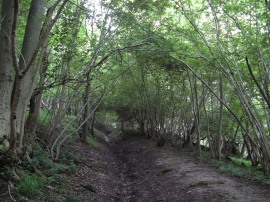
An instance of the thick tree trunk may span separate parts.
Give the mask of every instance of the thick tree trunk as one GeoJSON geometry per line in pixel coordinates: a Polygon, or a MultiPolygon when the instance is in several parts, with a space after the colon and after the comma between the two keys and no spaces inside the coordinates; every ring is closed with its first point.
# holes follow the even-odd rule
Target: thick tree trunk
{"type": "MultiPolygon", "coordinates": [[[[38,46],[41,28],[44,15],[45,4],[45,0],[32,0],[27,22],[26,30],[23,43],[21,56],[20,58],[19,65],[20,69],[24,69],[31,59],[37,46],[38,46]]],[[[35,68],[35,64],[32,64],[31,66],[24,76],[19,87],[21,89],[21,93],[17,108],[17,131],[20,135],[24,135],[24,125],[25,117],[27,106],[30,100],[32,92],[32,87],[34,80],[35,68]]]]}
{"type": "Polygon", "coordinates": [[[45,0],[32,0],[30,10],[29,12],[25,34],[22,48],[21,57],[18,66],[17,61],[16,50],[16,20],[14,17],[13,26],[13,33],[12,37],[13,47],[13,63],[16,69],[16,76],[12,94],[11,113],[11,123],[10,144],[13,151],[18,148],[21,149],[22,147],[22,141],[24,133],[24,127],[25,115],[26,107],[30,99],[30,93],[32,89],[32,79],[34,70],[34,66],[31,62],[33,56],[38,46],[39,39],[42,22],[43,10],[45,6],[45,0]],[[18,141],[19,139],[19,145],[16,145],[18,141]],[[27,67],[31,65],[29,69],[27,67]]]}
{"type": "Polygon", "coordinates": [[[10,0],[3,0],[2,3],[1,24],[0,43],[0,100],[0,140],[4,136],[9,136],[10,132],[10,124],[11,98],[13,86],[14,76],[14,72],[12,59],[11,48],[11,42],[10,38],[12,29],[13,15],[13,6],[14,2],[10,0]]]}

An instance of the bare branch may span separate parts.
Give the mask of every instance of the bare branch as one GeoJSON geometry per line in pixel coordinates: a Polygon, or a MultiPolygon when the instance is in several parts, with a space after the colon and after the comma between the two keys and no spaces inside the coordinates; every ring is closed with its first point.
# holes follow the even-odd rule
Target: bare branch
{"type": "Polygon", "coordinates": [[[270,100],[266,93],[265,92],[261,87],[256,78],[255,77],[254,73],[253,72],[250,63],[249,65],[248,57],[245,57],[246,63],[250,74],[255,83],[263,97],[267,104],[270,110],[270,100]]]}

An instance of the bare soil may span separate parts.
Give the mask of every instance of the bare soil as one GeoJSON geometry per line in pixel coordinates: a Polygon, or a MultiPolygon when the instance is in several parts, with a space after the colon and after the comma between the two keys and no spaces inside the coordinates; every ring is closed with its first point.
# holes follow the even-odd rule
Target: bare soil
{"type": "Polygon", "coordinates": [[[174,148],[167,146],[160,148],[156,147],[154,142],[138,136],[126,136],[123,138],[116,138],[112,135],[105,138],[107,143],[102,144],[99,149],[94,149],[80,143],[73,144],[71,148],[76,154],[81,154],[83,158],[76,173],[70,177],[68,185],[68,201],[93,201],[108,202],[112,201],[127,202],[152,202],[165,201],[169,202],[188,201],[216,201],[220,202],[225,201],[241,201],[245,202],[252,201],[270,201],[270,187],[252,182],[241,178],[232,177],[225,174],[221,173],[216,169],[200,163],[190,152],[179,152],[174,148]]]}
{"type": "Polygon", "coordinates": [[[75,155],[80,155],[81,159],[77,166],[75,173],[69,173],[67,183],[60,184],[58,187],[45,186],[42,191],[38,196],[31,200],[18,194],[13,184],[5,180],[0,178],[0,202],[4,201],[55,202],[90,202],[94,201],[101,202],[174,202],[178,202],[185,201],[189,202],[198,201],[209,202],[213,201],[221,202],[225,201],[250,202],[270,202],[270,187],[250,181],[246,179],[235,177],[219,172],[217,168],[211,167],[195,158],[192,152],[184,151],[179,151],[169,146],[161,147],[157,147],[154,141],[135,135],[118,136],[113,133],[106,135],[100,131],[98,138],[101,142],[100,147],[96,149],[77,141],[69,145],[67,149],[75,155]]]}

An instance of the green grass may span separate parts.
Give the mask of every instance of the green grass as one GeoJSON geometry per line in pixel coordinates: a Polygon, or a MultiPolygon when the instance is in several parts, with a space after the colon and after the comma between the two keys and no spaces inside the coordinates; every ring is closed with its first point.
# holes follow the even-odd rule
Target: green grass
{"type": "MultiPolygon", "coordinates": [[[[57,191],[61,190],[65,190],[67,187],[64,186],[68,179],[68,175],[75,172],[77,168],[77,165],[80,161],[81,157],[72,153],[71,151],[64,149],[60,155],[59,161],[57,162],[52,161],[48,151],[37,145],[33,147],[33,151],[30,155],[31,159],[26,160],[22,162],[22,173],[21,178],[17,186],[18,192],[27,197],[31,198],[35,196],[42,191],[42,188],[44,184],[54,187],[57,191]]],[[[9,170],[5,171],[8,172],[9,170]]],[[[46,194],[47,193],[41,193],[46,194]]]]}
{"type": "Polygon", "coordinates": [[[62,185],[66,183],[68,179],[67,175],[63,174],[65,173],[58,174],[54,174],[56,173],[52,174],[50,177],[46,178],[48,179],[48,183],[51,185],[55,186],[60,185],[62,185]]]}
{"type": "MultiPolygon", "coordinates": [[[[41,144],[36,143],[28,152],[29,158],[22,158],[20,166],[13,168],[13,166],[0,166],[0,172],[4,179],[8,179],[14,184],[16,188],[16,192],[21,194],[13,194],[17,197],[25,196],[34,200],[36,196],[40,194],[46,201],[52,196],[48,196],[43,189],[45,187],[49,186],[58,192],[62,190],[64,195],[68,188],[65,184],[69,178],[68,174],[69,175],[76,172],[77,164],[81,162],[82,157],[80,155],[76,154],[68,147],[63,147],[60,154],[58,161],[54,162],[51,158],[51,156],[46,148],[41,144]]],[[[50,120],[48,119],[51,117],[46,115],[49,113],[45,110],[43,108],[39,118],[39,123],[47,124],[50,120]]],[[[95,148],[99,148],[100,144],[92,138],[88,138],[88,144],[95,148]]],[[[78,141],[73,136],[70,140],[69,145],[74,143],[74,141],[78,141]]],[[[70,119],[75,117],[69,116],[68,118],[70,119]]],[[[64,120],[68,121],[67,119],[64,120]]]]}
{"type": "Polygon", "coordinates": [[[76,168],[76,165],[73,163],[65,164],[59,163],[49,170],[52,174],[61,174],[63,173],[70,174],[74,172],[75,172],[76,168]]]}
{"type": "Polygon", "coordinates": [[[215,159],[211,159],[210,156],[209,152],[203,152],[201,156],[196,158],[204,162],[205,162],[210,165],[216,167],[222,172],[226,173],[230,175],[244,178],[261,183],[265,184],[270,185],[270,176],[266,176],[261,170],[258,170],[258,167],[252,166],[251,162],[248,160],[241,158],[234,157],[230,157],[231,161],[219,161],[215,159]]]}
{"type": "Polygon", "coordinates": [[[78,164],[81,160],[81,158],[82,160],[81,155],[75,154],[71,152],[64,149],[60,154],[60,159],[69,163],[69,164],[71,163],[78,164]]]}
{"type": "Polygon", "coordinates": [[[26,196],[30,198],[31,198],[38,194],[39,193],[41,188],[43,187],[44,183],[44,178],[42,175],[38,174],[34,174],[24,173],[21,177],[18,183],[17,188],[18,192],[21,193],[26,196]]]}
{"type": "Polygon", "coordinates": [[[157,174],[155,175],[160,176],[166,175],[165,174],[170,172],[174,170],[171,168],[165,168],[160,170],[159,170],[157,174]]]}
{"type": "Polygon", "coordinates": [[[96,149],[100,148],[100,143],[91,136],[86,138],[86,143],[91,147],[96,149]]]}
{"type": "Polygon", "coordinates": [[[252,162],[249,160],[248,160],[241,158],[234,157],[230,157],[230,158],[236,165],[240,166],[251,167],[252,166],[252,162]]]}

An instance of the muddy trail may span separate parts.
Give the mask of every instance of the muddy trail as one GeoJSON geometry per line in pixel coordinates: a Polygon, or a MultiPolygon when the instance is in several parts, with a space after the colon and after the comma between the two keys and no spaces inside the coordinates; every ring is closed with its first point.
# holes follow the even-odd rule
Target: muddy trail
{"type": "Polygon", "coordinates": [[[270,187],[254,183],[244,179],[232,177],[221,173],[215,168],[202,164],[192,156],[191,152],[180,152],[168,146],[161,148],[156,147],[154,142],[138,136],[128,136],[112,141],[107,139],[107,144],[103,144],[99,149],[93,149],[88,146],[78,143],[72,145],[72,150],[77,153],[81,153],[83,157],[76,174],[70,177],[68,195],[73,196],[73,200],[70,196],[69,201],[96,201],[105,202],[109,201],[132,202],[152,202],[165,201],[169,202],[184,201],[249,201],[270,201],[270,187]]]}

